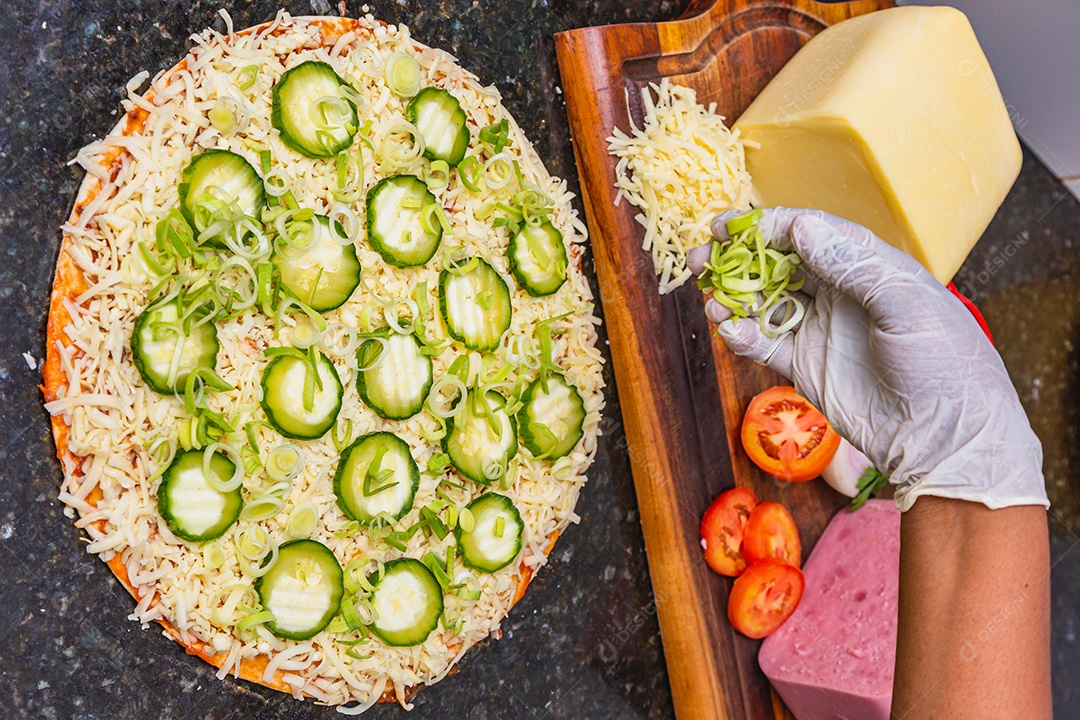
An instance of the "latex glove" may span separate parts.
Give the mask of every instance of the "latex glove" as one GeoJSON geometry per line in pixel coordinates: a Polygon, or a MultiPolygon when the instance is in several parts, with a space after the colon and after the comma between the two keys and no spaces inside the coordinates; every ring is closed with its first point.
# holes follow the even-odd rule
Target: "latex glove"
{"type": "MultiPolygon", "coordinates": [[[[773,339],[764,336],[754,318],[734,323],[728,309],[711,299],[705,310],[732,351],[765,364],[792,380],[797,391],[824,413],[834,428],[867,456],[897,486],[896,505],[907,511],[921,494],[980,502],[992,509],[1016,505],[1049,505],[1042,474],[1042,450],[1001,360],[970,312],[914,259],[880,240],[865,228],[820,211],[779,208],[765,211],[759,224],[768,245],[784,251],[794,248],[804,262],[808,280],[800,294],[807,307],[804,318],[793,330],[773,339]]],[[[707,247],[690,251],[688,266],[699,274],[709,254],[707,247]]],[[[738,212],[719,215],[711,226],[717,238],[727,238],[725,223],[738,212]]]]}

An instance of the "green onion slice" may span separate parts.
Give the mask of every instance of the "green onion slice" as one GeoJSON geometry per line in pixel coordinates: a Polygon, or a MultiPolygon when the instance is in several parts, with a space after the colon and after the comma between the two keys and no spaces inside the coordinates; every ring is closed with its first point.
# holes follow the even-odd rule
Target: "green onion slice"
{"type": "Polygon", "coordinates": [[[424,138],[416,126],[403,119],[389,126],[385,131],[379,144],[380,169],[386,173],[406,169],[423,155],[425,148],[424,138]]]}
{"type": "Polygon", "coordinates": [[[172,462],[175,456],[177,449],[177,442],[170,437],[162,436],[154,440],[147,449],[148,453],[153,460],[158,463],[158,470],[153,473],[147,480],[148,484],[152,482],[162,475],[172,462]]]}
{"type": "Polygon", "coordinates": [[[259,65],[252,64],[242,68],[235,74],[234,79],[239,89],[243,91],[250,89],[255,84],[259,71],[259,65]]]}
{"type": "Polygon", "coordinates": [[[762,210],[758,209],[754,209],[745,213],[739,215],[726,222],[726,229],[730,237],[746,231],[756,226],[763,216],[762,210]]]}
{"type": "Polygon", "coordinates": [[[421,218],[424,229],[429,233],[436,234],[440,229],[444,235],[452,235],[453,231],[451,227],[447,216],[442,206],[437,203],[431,203],[424,207],[421,213],[421,218]]]}
{"type": "Polygon", "coordinates": [[[498,122],[487,126],[481,129],[479,138],[482,142],[492,146],[496,154],[501,153],[504,148],[512,143],[509,139],[509,123],[507,119],[503,118],[498,122]]]}
{"type": "Polygon", "coordinates": [[[212,571],[221,567],[226,562],[226,555],[221,545],[217,542],[213,542],[204,547],[202,555],[204,565],[207,569],[212,571]]]}
{"type": "Polygon", "coordinates": [[[421,83],[421,74],[419,65],[413,57],[399,51],[393,53],[387,60],[384,67],[384,78],[388,88],[395,94],[404,98],[411,98],[419,92],[421,83]]]}
{"type": "Polygon", "coordinates": [[[296,539],[309,537],[315,527],[318,517],[317,507],[312,503],[308,502],[297,506],[290,512],[286,526],[286,534],[291,538],[296,539]]]}
{"type": "Polygon", "coordinates": [[[472,532],[475,526],[475,520],[470,510],[466,507],[459,511],[458,520],[458,525],[465,533],[472,532]]]}
{"type": "Polygon", "coordinates": [[[279,497],[267,494],[254,497],[246,503],[241,513],[241,518],[246,520],[259,521],[271,518],[276,516],[284,509],[284,501],[279,497]]]}
{"type": "Polygon", "coordinates": [[[254,612],[241,619],[236,625],[236,629],[239,634],[244,635],[247,630],[252,629],[257,625],[266,623],[274,620],[274,615],[267,609],[262,611],[254,612]]]}
{"type": "Polygon", "coordinates": [[[203,460],[203,473],[208,483],[215,489],[223,493],[233,492],[243,483],[244,475],[243,462],[237,450],[231,446],[218,442],[205,446],[203,460]],[[211,463],[215,453],[219,453],[229,459],[234,464],[234,471],[232,477],[226,481],[221,481],[212,470],[211,463]]]}
{"type": "Polygon", "coordinates": [[[490,189],[497,190],[507,186],[511,180],[515,177],[514,168],[514,162],[507,153],[501,152],[491,157],[484,163],[483,176],[486,183],[490,189]]]}
{"type": "Polygon", "coordinates": [[[458,164],[457,169],[459,179],[469,192],[476,193],[481,192],[484,172],[484,165],[475,155],[468,155],[458,164]]]}
{"type": "Polygon", "coordinates": [[[450,168],[447,162],[443,160],[436,160],[431,162],[430,167],[424,178],[425,182],[430,190],[436,190],[447,186],[449,180],[450,168]]]}
{"type": "Polygon", "coordinates": [[[225,99],[219,99],[208,114],[208,119],[211,124],[216,130],[223,135],[227,134],[232,131],[236,124],[236,118],[233,112],[229,108],[225,99]]]}
{"type": "Polygon", "coordinates": [[[267,475],[276,482],[289,482],[296,478],[303,470],[306,458],[302,449],[290,443],[286,443],[276,447],[269,452],[265,464],[267,475]]]}

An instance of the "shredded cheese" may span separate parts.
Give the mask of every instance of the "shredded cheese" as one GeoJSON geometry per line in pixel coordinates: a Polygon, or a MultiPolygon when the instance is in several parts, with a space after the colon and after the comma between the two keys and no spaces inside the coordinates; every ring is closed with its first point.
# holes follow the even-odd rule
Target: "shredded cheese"
{"type": "Polygon", "coordinates": [[[642,249],[651,252],[661,294],[668,293],[684,284],[693,274],[684,264],[687,251],[711,240],[709,225],[714,216],[725,210],[749,208],[751,179],[746,169],[743,140],[724,124],[725,118],[715,113],[715,103],[706,108],[698,103],[694,89],[676,85],[665,77],[659,85],[652,84],[641,93],[645,112],[642,127],[636,127],[632,121],[629,135],[616,127],[608,139],[610,153],[620,158],[616,168],[616,206],[624,198],[643,211],[634,218],[646,229],[642,249]]]}
{"type": "MultiPolygon", "coordinates": [[[[482,596],[474,602],[447,595],[446,620],[421,646],[395,649],[369,637],[348,654],[357,633],[324,633],[303,644],[276,637],[259,624],[244,637],[233,628],[239,602],[250,602],[252,578],[242,573],[233,540],[244,527],[260,526],[277,542],[284,542],[289,512],[310,502],[319,512],[311,537],[331,549],[342,566],[362,558],[365,573],[400,555],[445,555],[453,534],[441,541],[416,532],[403,554],[363,532],[355,533],[337,505],[331,481],[339,457],[330,435],[303,444],[307,460],[276,517],[239,523],[219,540],[225,560],[209,567],[200,548],[178,541],[156,513],[158,460],[147,450],[159,436],[175,440],[188,417],[179,398],[158,396],[146,387],[132,361],[129,338],[155,280],[132,258],[136,244],[154,236],[154,226],[177,202],[177,179],[195,154],[209,148],[227,148],[260,165],[251,141],[271,150],[275,166],[284,169],[299,204],[323,215],[331,208],[337,175],[334,162],[302,157],[285,147],[270,122],[271,86],[287,69],[307,60],[323,60],[357,84],[371,104],[362,113],[375,140],[404,118],[405,102],[389,93],[380,74],[365,74],[363,65],[406,51],[418,60],[425,84],[446,88],[459,98],[473,128],[509,119],[512,144],[505,152],[520,163],[522,174],[554,199],[553,223],[563,232],[570,261],[567,286],[551,297],[533,298],[510,281],[514,320],[495,354],[512,368],[507,381],[536,378],[541,362],[535,327],[558,314],[554,358],[585,401],[584,439],[568,457],[554,463],[520,455],[512,462],[512,483],[503,490],[518,506],[526,527],[522,563],[531,571],[545,564],[549,537],[579,519],[573,509],[595,453],[604,398],[591,291],[580,267],[586,230],[571,205],[566,183],[549,175],[527,139],[499,101],[499,94],[456,66],[451,55],[413,43],[405,26],[384,26],[368,15],[330,46],[320,35],[319,25],[279,13],[273,22],[252,34],[201,32],[183,68],[154,77],[146,97],[132,94],[145,75],[133,78],[124,107],[148,110],[142,134],[124,136],[122,127],[79,152],[74,160],[89,172],[84,188],[104,187],[74,222],[63,227],[71,256],[84,275],[89,289],[65,306],[72,319],[64,331],[72,346],[56,345],[67,382],[47,409],[70,427],[60,497],[92,540],[88,548],[107,562],[119,556],[140,600],[131,617],[145,625],[161,617],[220,656],[222,679],[244,660],[267,655],[266,678],[278,671],[297,697],[311,696],[354,715],[375,703],[387,688],[406,707],[406,688],[441,680],[470,647],[497,631],[512,604],[522,578],[516,565],[488,576],[457,566],[458,581],[473,583],[482,596]],[[221,134],[206,117],[224,94],[233,98],[246,117],[246,127],[221,134]],[[240,91],[233,79],[252,63],[260,68],[252,87],[240,91]]],[[[286,342],[274,337],[274,320],[253,309],[219,326],[218,373],[236,390],[209,395],[209,406],[242,424],[258,419],[265,348],[286,342]]],[[[410,297],[420,281],[427,283],[430,306],[438,308],[438,263],[411,270],[392,268],[361,237],[355,246],[365,274],[351,300],[325,317],[333,327],[361,328],[369,306],[410,297]]],[[[325,343],[345,388],[339,421],[352,420],[354,436],[387,428],[407,441],[420,468],[442,448],[424,438],[436,425],[426,412],[397,423],[381,419],[362,403],[355,388],[354,348],[325,343]]],[[[447,185],[435,191],[458,241],[509,279],[507,230],[482,220],[485,197],[467,192],[454,175],[447,185]]],[[[394,529],[415,524],[420,508],[434,501],[438,478],[424,472],[413,508],[394,529]]],[[[261,426],[255,436],[263,457],[283,439],[261,426]]],[[[451,491],[459,509],[487,489],[465,481],[465,491],[451,491]]],[[[271,484],[260,470],[243,480],[247,497],[271,484]]],[[[433,358],[435,377],[443,376],[462,346],[433,358]]],[[[383,177],[367,154],[363,182],[365,191],[383,177]]],[[[436,311],[427,330],[429,336],[448,338],[436,311]]],[[[400,171],[422,175],[427,161],[419,157],[400,171]]],[[[363,199],[349,207],[362,218],[363,199]]],[[[471,153],[480,150],[475,131],[471,153]]]]}

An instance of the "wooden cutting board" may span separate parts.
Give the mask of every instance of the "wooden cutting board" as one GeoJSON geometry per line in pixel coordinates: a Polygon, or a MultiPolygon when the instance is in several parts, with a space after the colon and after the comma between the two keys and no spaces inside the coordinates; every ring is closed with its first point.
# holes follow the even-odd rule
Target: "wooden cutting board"
{"type": "Polygon", "coordinates": [[[615,162],[606,149],[612,127],[629,128],[628,107],[639,127],[642,119],[640,90],[663,77],[696,89],[701,104],[717,103],[717,111],[733,122],[778,70],[811,37],[826,26],[852,16],[891,6],[893,0],[862,0],[829,4],[806,0],[694,0],[681,18],[672,22],[588,28],[559,33],[555,40],[605,317],[675,709],[680,720],[752,720],[792,717],[759,670],[756,660],[759,644],[732,631],[725,614],[731,580],[712,573],[703,561],[699,540],[699,519],[717,493],[736,485],[752,488],[759,498],[779,501],[790,509],[800,530],[805,557],[831,517],[847,501],[820,481],[788,485],[771,479],[753,465],[740,447],[739,427],[748,402],[756,393],[783,381],[777,374],[731,354],[710,329],[703,313],[703,299],[692,283],[661,298],[650,255],[641,249],[643,232],[629,203],[614,207],[615,162]]]}

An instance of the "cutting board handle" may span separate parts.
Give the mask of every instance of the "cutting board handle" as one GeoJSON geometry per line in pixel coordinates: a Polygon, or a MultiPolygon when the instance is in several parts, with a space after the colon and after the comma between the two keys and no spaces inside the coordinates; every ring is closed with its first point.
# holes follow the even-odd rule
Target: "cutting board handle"
{"type": "Polygon", "coordinates": [[[676,21],[575,29],[556,34],[555,41],[623,418],[629,455],[677,720],[794,720],[756,665],[757,643],[737,634],[724,617],[730,581],[711,573],[701,558],[699,519],[717,493],[736,484],[754,489],[760,497],[781,500],[797,516],[805,547],[810,547],[844,499],[809,482],[780,488],[755,467],[741,448],[740,425],[749,398],[782,379],[765,368],[731,354],[706,323],[702,295],[691,284],[661,298],[650,255],[641,248],[641,229],[628,202],[615,206],[615,160],[609,155],[606,139],[614,127],[628,129],[634,102],[643,88],[664,78],[694,88],[699,102],[715,103],[719,114],[736,119],[776,72],[817,32],[848,17],[893,5],[891,0],[857,0],[829,3],[812,0],[691,0],[684,15],[676,21]]]}
{"type": "MultiPolygon", "coordinates": [[[[753,0],[749,2],[737,3],[732,0],[691,0],[687,7],[679,17],[680,20],[691,18],[711,12],[715,7],[724,5],[731,6],[727,9],[733,9],[736,4],[750,5],[757,4],[770,4],[770,0],[753,0]]],[[[841,5],[854,0],[798,0],[794,2],[788,1],[784,5],[792,5],[806,9],[816,5],[841,5]]]]}
{"type": "Polygon", "coordinates": [[[725,0],[692,0],[680,16],[680,19],[690,18],[710,11],[718,2],[722,2],[725,0]]]}

